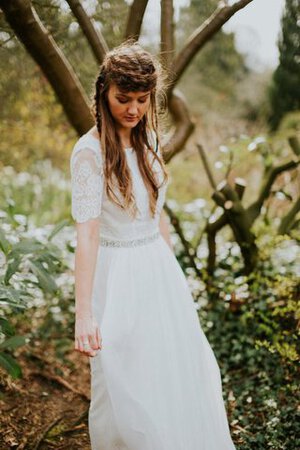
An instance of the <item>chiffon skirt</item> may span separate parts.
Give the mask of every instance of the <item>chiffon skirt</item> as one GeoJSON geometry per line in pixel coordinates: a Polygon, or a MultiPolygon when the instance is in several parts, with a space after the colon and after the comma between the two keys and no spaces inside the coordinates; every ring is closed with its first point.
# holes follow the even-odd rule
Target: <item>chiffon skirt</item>
{"type": "Polygon", "coordinates": [[[161,235],[156,240],[136,247],[111,247],[99,246],[94,279],[92,303],[94,314],[101,331],[103,348],[97,352],[97,356],[89,358],[91,373],[91,399],[89,411],[89,431],[92,450],[235,450],[230,434],[222,393],[220,371],[213,352],[202,329],[185,276],[176,258],[161,235]]]}

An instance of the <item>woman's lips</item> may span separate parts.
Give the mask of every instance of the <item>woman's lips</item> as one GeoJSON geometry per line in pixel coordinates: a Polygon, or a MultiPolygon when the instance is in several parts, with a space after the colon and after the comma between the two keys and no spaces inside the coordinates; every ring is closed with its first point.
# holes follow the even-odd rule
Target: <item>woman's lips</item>
{"type": "Polygon", "coordinates": [[[125,120],[128,121],[132,122],[138,119],[136,118],[138,117],[125,117],[125,120]]]}

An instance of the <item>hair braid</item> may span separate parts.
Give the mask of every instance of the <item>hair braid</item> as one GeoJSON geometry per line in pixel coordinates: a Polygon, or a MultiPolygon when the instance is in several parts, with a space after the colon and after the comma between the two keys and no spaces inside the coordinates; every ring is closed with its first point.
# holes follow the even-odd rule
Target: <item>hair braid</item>
{"type": "Polygon", "coordinates": [[[143,49],[137,42],[130,40],[110,51],[106,54],[95,82],[95,90],[92,108],[104,158],[104,170],[106,181],[106,191],[108,196],[123,209],[128,208],[136,213],[136,208],[130,171],[127,163],[125,154],[121,149],[121,142],[109,106],[107,93],[111,84],[115,84],[121,91],[128,92],[150,91],[150,104],[148,110],[131,132],[131,142],[137,155],[138,165],[144,182],[149,194],[149,204],[152,216],[154,217],[159,187],[169,179],[163,160],[155,151],[155,143],[151,135],[151,141],[148,133],[153,130],[160,144],[158,116],[160,112],[160,95],[164,96],[164,74],[160,63],[148,52],[143,49]],[[153,170],[153,164],[156,160],[160,164],[163,175],[163,180],[160,186],[153,170]],[[116,178],[121,196],[115,190],[113,184],[113,177],[116,178]],[[146,147],[154,157],[149,159],[149,152],[145,151],[146,147]]]}

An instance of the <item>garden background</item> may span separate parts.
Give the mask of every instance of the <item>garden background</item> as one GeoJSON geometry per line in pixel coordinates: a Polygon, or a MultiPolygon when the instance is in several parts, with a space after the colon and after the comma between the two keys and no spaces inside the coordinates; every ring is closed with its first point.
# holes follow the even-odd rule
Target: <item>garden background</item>
{"type": "MultiPolygon", "coordinates": [[[[234,32],[224,31],[226,23],[261,0],[219,1],[215,0],[157,1],[151,19],[146,20],[148,1],[103,0],[0,0],[0,310],[1,449],[89,449],[87,418],[89,402],[89,360],[74,351],[74,252],[76,244],[74,224],[70,215],[71,196],[69,161],[72,148],[78,137],[92,126],[89,105],[98,68],[106,51],[129,37],[137,39],[149,50],[159,56],[170,75],[167,97],[168,110],[161,119],[164,130],[163,152],[171,177],[165,205],[176,255],[187,277],[203,329],[216,355],[222,373],[223,393],[233,438],[238,450],[293,450],[300,448],[298,367],[299,363],[300,193],[299,161],[300,107],[300,12],[298,0],[286,0],[278,39],[279,59],[277,68],[257,69],[247,63],[247,55],[238,52],[234,32]],[[157,27],[152,20],[160,24],[160,31],[154,35],[152,29],[157,27]]],[[[265,17],[265,28],[272,19],[272,2],[268,0],[269,17],[265,17]]]]}

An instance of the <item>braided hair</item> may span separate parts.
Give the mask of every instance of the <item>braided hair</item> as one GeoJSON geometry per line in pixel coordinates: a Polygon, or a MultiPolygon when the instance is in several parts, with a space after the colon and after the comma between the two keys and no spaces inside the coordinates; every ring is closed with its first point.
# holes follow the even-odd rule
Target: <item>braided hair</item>
{"type": "Polygon", "coordinates": [[[127,163],[125,153],[122,151],[120,137],[108,104],[108,90],[113,83],[123,92],[150,92],[150,104],[147,111],[131,132],[131,144],[137,155],[138,166],[149,195],[149,205],[152,217],[154,217],[159,187],[169,179],[163,159],[155,150],[154,140],[148,137],[155,134],[157,146],[160,147],[160,130],[158,117],[164,110],[164,83],[165,75],[161,65],[153,56],[133,40],[129,40],[113,49],[106,54],[95,82],[95,90],[93,99],[92,110],[99,136],[104,163],[104,170],[106,190],[108,197],[123,209],[127,208],[135,215],[137,209],[133,193],[131,176],[127,163]],[[149,159],[149,154],[153,155],[152,161],[157,160],[163,173],[163,181],[159,185],[149,159]],[[114,183],[117,183],[122,198],[115,192],[114,183]]]}

